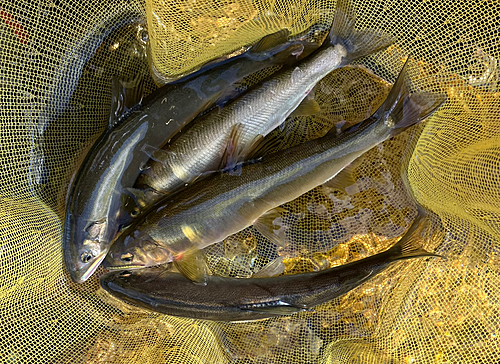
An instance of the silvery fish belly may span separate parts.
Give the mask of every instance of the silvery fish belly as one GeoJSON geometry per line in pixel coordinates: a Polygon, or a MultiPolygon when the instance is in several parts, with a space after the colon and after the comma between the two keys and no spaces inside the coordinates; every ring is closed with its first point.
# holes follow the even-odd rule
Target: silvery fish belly
{"type": "MultiPolygon", "coordinates": [[[[384,103],[370,118],[349,129],[340,137],[330,133],[321,138],[263,157],[260,161],[243,165],[238,176],[227,172],[214,174],[173,196],[162,199],[143,220],[139,221],[117,240],[108,257],[109,264],[116,267],[141,266],[134,261],[133,252],[139,246],[146,245],[171,252],[177,265],[190,264],[183,261],[185,252],[206,247],[253,224],[263,235],[272,236],[272,222],[275,217],[273,209],[296,198],[333,177],[358,157],[373,147],[427,117],[445,101],[443,96],[423,92],[410,94],[408,88],[408,79],[405,66],[384,103]],[[123,260],[124,255],[130,259],[123,260]]],[[[151,259],[146,266],[165,263],[151,259]]]]}
{"type": "Polygon", "coordinates": [[[420,248],[413,234],[425,222],[423,210],[419,208],[419,214],[403,237],[389,250],[364,259],[318,272],[263,278],[233,278],[213,276],[207,277],[207,285],[195,285],[180,274],[167,271],[164,267],[106,273],[99,281],[104,289],[121,300],[150,310],[170,315],[209,320],[228,321],[254,320],[283,315],[288,315],[303,311],[336,298],[352,290],[386,269],[391,263],[402,260],[422,257],[437,256],[420,248]]]}
{"type": "Polygon", "coordinates": [[[314,100],[305,98],[318,82],[333,70],[356,58],[375,52],[388,46],[392,40],[385,34],[376,32],[360,34],[354,28],[354,21],[343,9],[344,4],[339,2],[335,19],[326,45],[306,58],[296,67],[292,67],[277,73],[220,110],[215,110],[204,116],[195,120],[194,124],[167,149],[152,154],[152,160],[138,180],[137,187],[144,188],[149,187],[162,194],[151,193],[148,203],[155,203],[166,193],[171,193],[211,171],[215,171],[245,160],[259,136],[264,136],[279,125],[304,101],[302,111],[311,113],[315,112],[314,100]],[[223,158],[224,154],[229,154],[229,158],[223,158]]]}

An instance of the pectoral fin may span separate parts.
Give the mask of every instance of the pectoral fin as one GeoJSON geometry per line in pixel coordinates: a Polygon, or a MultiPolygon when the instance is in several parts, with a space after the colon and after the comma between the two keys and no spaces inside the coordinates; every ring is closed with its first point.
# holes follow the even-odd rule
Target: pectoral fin
{"type": "Polygon", "coordinates": [[[174,258],[174,264],[178,271],[185,277],[190,280],[195,284],[206,285],[207,275],[209,273],[209,269],[206,263],[205,258],[203,254],[200,249],[195,248],[191,248],[185,252],[175,257],[174,258]]]}

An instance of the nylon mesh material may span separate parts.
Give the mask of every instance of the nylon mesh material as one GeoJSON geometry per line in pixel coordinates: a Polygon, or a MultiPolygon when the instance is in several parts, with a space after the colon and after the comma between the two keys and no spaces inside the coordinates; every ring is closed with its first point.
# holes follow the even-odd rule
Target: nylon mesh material
{"type": "MultiPolygon", "coordinates": [[[[300,273],[343,264],[378,253],[396,242],[415,217],[415,206],[401,176],[407,173],[411,192],[420,203],[431,211],[429,221],[417,234],[424,247],[448,258],[402,261],[346,295],[309,311],[292,316],[247,323],[215,323],[160,315],[126,305],[99,289],[98,278],[102,268],[84,284],[73,284],[64,268],[61,235],[66,193],[72,175],[109,120],[111,76],[132,77],[139,72],[149,75],[149,64],[162,79],[175,79],[207,61],[245,48],[263,36],[287,27],[295,35],[318,22],[332,22],[335,2],[327,0],[295,0],[147,1],[145,5],[134,0],[13,2],[9,0],[0,5],[0,202],[0,363],[450,363],[498,363],[500,359],[500,329],[499,190],[500,155],[499,24],[500,4],[492,1],[386,1],[354,0],[358,29],[379,29],[398,37],[394,47],[356,62],[365,67],[352,67],[332,73],[322,81],[315,94],[323,110],[316,116],[291,118],[284,127],[288,133],[280,148],[322,135],[332,126],[340,129],[363,118],[381,104],[408,54],[412,55],[410,74],[416,88],[447,94],[448,100],[433,118],[366,153],[352,171],[353,181],[344,191],[331,184],[318,187],[285,206],[287,211],[277,221],[289,244],[280,249],[249,228],[205,250],[214,274],[247,277],[278,255],[285,257],[286,273],[300,273]],[[146,46],[146,18],[150,47],[146,46]]],[[[155,88],[152,76],[147,78],[147,93],[155,88]]],[[[264,73],[247,80],[255,83],[264,73]]]]}

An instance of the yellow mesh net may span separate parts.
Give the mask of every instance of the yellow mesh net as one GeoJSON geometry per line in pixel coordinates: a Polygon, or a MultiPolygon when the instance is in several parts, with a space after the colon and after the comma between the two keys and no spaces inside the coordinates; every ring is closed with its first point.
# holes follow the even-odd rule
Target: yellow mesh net
{"type": "MultiPolygon", "coordinates": [[[[133,308],[109,296],[98,287],[100,271],[84,284],[73,284],[64,268],[61,240],[66,191],[75,170],[109,119],[111,75],[133,76],[151,66],[159,79],[174,79],[221,55],[241,51],[263,36],[287,27],[295,35],[317,23],[327,24],[333,20],[334,0],[259,0],[184,1],[147,0],[145,5],[133,0],[12,2],[8,0],[0,5],[0,195],[0,363],[496,363],[500,362],[500,260],[497,244],[500,234],[500,174],[499,3],[492,1],[354,1],[359,29],[379,29],[398,37],[395,46],[358,62],[362,65],[337,71],[323,80],[315,93],[323,111],[314,117],[297,117],[286,122],[291,133],[280,148],[324,134],[327,129],[356,123],[380,105],[393,82],[407,55],[412,54],[411,78],[420,89],[448,94],[448,102],[429,121],[369,151],[354,172],[355,184],[344,190],[322,185],[287,205],[280,224],[290,242],[283,254],[287,273],[312,271],[357,260],[388,248],[401,236],[415,216],[415,207],[401,176],[407,169],[412,195],[433,213],[419,236],[425,248],[445,255],[448,259],[418,260],[395,264],[384,273],[342,297],[317,307],[315,311],[250,323],[217,323],[170,317],[133,308]]],[[[271,244],[250,228],[205,250],[215,274],[246,277],[277,255],[271,244]]],[[[155,88],[152,78],[147,79],[147,92],[155,88]]]]}

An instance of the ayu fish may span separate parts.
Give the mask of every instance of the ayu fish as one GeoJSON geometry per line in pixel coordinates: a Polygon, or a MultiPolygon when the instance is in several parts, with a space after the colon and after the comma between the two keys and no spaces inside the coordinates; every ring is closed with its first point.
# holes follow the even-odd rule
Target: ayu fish
{"type": "Polygon", "coordinates": [[[288,315],[307,310],[345,294],[385,270],[391,263],[402,260],[422,257],[439,256],[421,249],[412,235],[423,222],[425,214],[419,207],[419,213],[407,232],[393,247],[379,254],[343,265],[316,272],[264,278],[235,278],[208,276],[206,285],[195,285],[179,273],[170,272],[165,267],[113,272],[103,275],[100,280],[101,286],[112,295],[127,303],[139,306],[149,310],[170,315],[206,320],[229,321],[257,320],[282,315],[288,315]]]}

